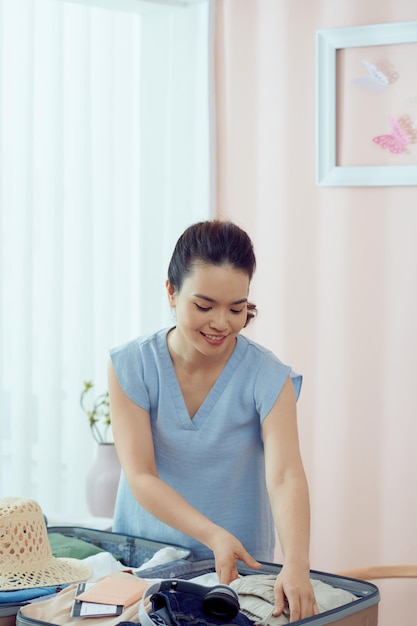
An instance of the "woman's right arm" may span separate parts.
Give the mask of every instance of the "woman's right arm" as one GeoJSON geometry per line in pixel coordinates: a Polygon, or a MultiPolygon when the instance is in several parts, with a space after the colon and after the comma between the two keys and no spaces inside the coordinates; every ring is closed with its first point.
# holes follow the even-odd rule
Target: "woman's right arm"
{"type": "Polygon", "coordinates": [[[237,576],[236,561],[241,559],[250,567],[260,566],[246,551],[238,540],[227,531],[215,524],[196,509],[176,491],[158,477],[149,413],[129,399],[121,387],[114,371],[113,364],[109,360],[108,371],[108,383],[112,429],[118,455],[127,480],[134,497],[144,508],[161,521],[183,533],[188,535],[210,548],[215,555],[216,569],[220,582],[227,584],[237,576]]]}

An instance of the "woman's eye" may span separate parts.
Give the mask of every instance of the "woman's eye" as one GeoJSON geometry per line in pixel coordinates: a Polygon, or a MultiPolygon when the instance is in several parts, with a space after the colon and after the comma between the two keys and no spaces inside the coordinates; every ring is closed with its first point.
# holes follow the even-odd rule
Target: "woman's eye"
{"type": "Polygon", "coordinates": [[[243,309],[243,308],[239,310],[230,309],[232,310],[230,311],[234,314],[237,314],[242,313],[243,309]]]}
{"type": "Polygon", "coordinates": [[[197,309],[203,312],[206,312],[210,310],[212,308],[210,307],[205,307],[201,306],[196,303],[195,305],[197,309]]]}

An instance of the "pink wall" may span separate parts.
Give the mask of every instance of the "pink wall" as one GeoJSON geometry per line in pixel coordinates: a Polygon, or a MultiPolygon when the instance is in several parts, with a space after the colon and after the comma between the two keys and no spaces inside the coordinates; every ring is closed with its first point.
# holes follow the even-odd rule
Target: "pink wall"
{"type": "MultiPolygon", "coordinates": [[[[305,376],[299,407],[299,426],[304,459],[309,478],[312,506],[311,567],[329,572],[370,564],[417,563],[417,397],[414,391],[417,369],[417,187],[374,187],[318,188],[315,183],[315,32],[319,29],[417,20],[416,0],[218,0],[217,37],[218,191],[218,214],[234,219],[251,233],[257,250],[258,268],[251,291],[261,313],[250,333],[254,339],[267,345],[305,376]]],[[[417,581],[390,581],[381,583],[380,626],[416,624],[417,581]]]]}

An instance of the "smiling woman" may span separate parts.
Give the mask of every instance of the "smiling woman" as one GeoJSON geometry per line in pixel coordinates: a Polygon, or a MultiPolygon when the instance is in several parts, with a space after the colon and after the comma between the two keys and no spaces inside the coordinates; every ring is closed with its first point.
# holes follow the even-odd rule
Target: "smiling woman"
{"type": "Polygon", "coordinates": [[[205,352],[208,346],[222,347],[224,349],[215,351],[216,361],[221,361],[223,365],[229,357],[234,348],[236,336],[246,326],[247,316],[246,304],[249,285],[249,279],[248,275],[228,264],[219,266],[196,262],[192,270],[184,280],[180,290],[168,282],[167,287],[170,306],[177,311],[177,321],[175,330],[168,335],[168,342],[172,351],[178,355],[187,355],[195,350],[205,352]]]}
{"type": "Polygon", "coordinates": [[[3,303],[0,319],[0,495],[30,497],[39,501],[46,514],[66,515],[68,511],[79,517],[88,514],[83,487],[95,448],[78,401],[80,381],[91,378],[105,390],[105,355],[109,347],[136,332],[149,332],[171,316],[162,289],[167,260],[173,244],[172,234],[178,227],[208,216],[211,200],[210,177],[210,69],[209,2],[183,3],[108,1],[20,0],[0,3],[2,62],[0,69],[0,194],[0,292],[3,303]],[[157,242],[159,254],[148,262],[157,242]]]}
{"type": "Polygon", "coordinates": [[[246,338],[241,332],[248,321],[247,299],[255,265],[254,249],[249,235],[234,223],[220,220],[208,220],[190,225],[177,240],[169,265],[166,286],[169,304],[176,309],[176,324],[132,340],[111,350],[108,368],[109,397],[115,443],[123,470],[117,496],[113,528],[116,532],[187,547],[197,559],[214,558],[220,582],[228,584],[238,576],[236,563],[239,559],[252,568],[261,567],[256,559],[273,562],[276,527],[286,559],[274,586],[276,616],[282,612],[286,594],[292,620],[309,616],[317,611],[309,576],[309,513],[308,490],[298,445],[296,403],[302,379],[268,349],[246,338]]]}

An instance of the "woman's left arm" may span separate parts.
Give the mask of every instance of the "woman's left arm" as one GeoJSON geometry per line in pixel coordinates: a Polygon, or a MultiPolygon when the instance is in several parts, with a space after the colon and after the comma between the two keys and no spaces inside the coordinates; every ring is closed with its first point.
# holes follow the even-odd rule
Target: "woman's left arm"
{"type": "Polygon", "coordinates": [[[284,557],[284,563],[275,585],[275,617],[283,612],[287,600],[290,612],[290,621],[306,618],[319,613],[310,579],[309,549],[310,533],[310,512],[308,487],[299,448],[296,407],[296,399],[292,380],[288,378],[272,409],[263,421],[262,428],[265,456],[266,480],[273,515],[284,557]]]}

